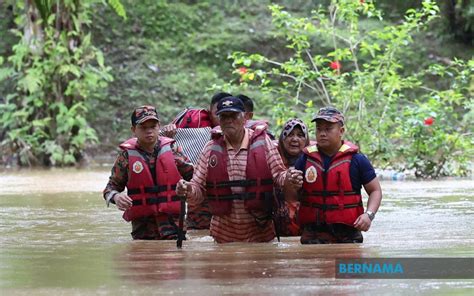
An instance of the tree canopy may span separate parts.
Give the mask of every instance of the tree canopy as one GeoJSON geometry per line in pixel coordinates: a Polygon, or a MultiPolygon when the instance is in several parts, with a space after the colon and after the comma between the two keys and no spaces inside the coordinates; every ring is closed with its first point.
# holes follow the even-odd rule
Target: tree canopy
{"type": "Polygon", "coordinates": [[[165,124],[185,106],[207,107],[213,92],[247,93],[255,102],[257,116],[269,119],[275,133],[286,119],[297,116],[307,120],[320,106],[333,105],[343,110],[348,118],[348,138],[356,142],[377,166],[413,170],[420,178],[467,174],[469,169],[468,151],[472,151],[471,133],[473,96],[473,50],[474,4],[468,1],[362,1],[358,0],[308,1],[175,1],[155,0],[133,1],[16,1],[1,2],[0,79],[0,149],[3,163],[17,162],[23,165],[69,165],[77,163],[86,156],[113,151],[118,143],[129,135],[129,114],[136,105],[156,104],[165,124]]]}

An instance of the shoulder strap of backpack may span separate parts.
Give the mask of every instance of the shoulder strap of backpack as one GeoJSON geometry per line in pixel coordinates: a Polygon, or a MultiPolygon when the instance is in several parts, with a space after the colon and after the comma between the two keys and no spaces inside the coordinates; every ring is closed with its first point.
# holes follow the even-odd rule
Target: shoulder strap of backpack
{"type": "Polygon", "coordinates": [[[186,114],[186,113],[191,109],[187,108],[183,110],[175,117],[175,118],[172,122],[173,124],[178,125],[180,124],[186,114]]]}

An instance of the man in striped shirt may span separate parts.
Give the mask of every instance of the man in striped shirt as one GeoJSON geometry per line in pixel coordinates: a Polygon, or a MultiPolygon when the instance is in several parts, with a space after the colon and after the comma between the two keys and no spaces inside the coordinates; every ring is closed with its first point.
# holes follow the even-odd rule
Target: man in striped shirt
{"type": "Polygon", "coordinates": [[[214,133],[213,138],[205,147],[198,162],[191,181],[180,180],[177,185],[177,194],[186,196],[189,204],[197,204],[207,199],[213,216],[211,222],[210,233],[218,243],[237,242],[268,242],[273,240],[275,236],[274,226],[271,217],[271,204],[273,200],[273,187],[278,186],[294,191],[302,185],[302,173],[295,170],[286,170],[278,152],[263,128],[249,129],[245,127],[244,106],[241,100],[235,97],[226,97],[217,104],[217,113],[222,133],[214,133]]]}

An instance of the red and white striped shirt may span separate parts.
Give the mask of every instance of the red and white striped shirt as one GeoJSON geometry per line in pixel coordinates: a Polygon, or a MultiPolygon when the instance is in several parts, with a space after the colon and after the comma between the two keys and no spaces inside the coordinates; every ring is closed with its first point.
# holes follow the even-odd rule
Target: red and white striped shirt
{"type": "MultiPolygon", "coordinates": [[[[234,200],[230,214],[223,216],[213,216],[211,222],[210,229],[210,233],[218,243],[237,242],[267,242],[273,240],[275,236],[274,226],[271,219],[262,225],[257,224],[255,218],[245,209],[243,200],[234,200]]],[[[200,204],[206,197],[206,183],[208,167],[208,162],[211,152],[212,140],[206,144],[201,154],[193,175],[191,182],[191,191],[188,195],[188,199],[189,204],[200,204]]],[[[254,131],[246,128],[244,137],[239,150],[236,150],[226,141],[227,150],[229,158],[227,165],[227,169],[230,180],[246,180],[246,170],[249,141],[254,131]]],[[[275,186],[282,187],[285,179],[286,169],[283,163],[280,155],[276,147],[267,135],[265,139],[266,158],[271,171],[275,186]]],[[[242,187],[231,187],[233,193],[241,193],[246,190],[242,187]]]]}

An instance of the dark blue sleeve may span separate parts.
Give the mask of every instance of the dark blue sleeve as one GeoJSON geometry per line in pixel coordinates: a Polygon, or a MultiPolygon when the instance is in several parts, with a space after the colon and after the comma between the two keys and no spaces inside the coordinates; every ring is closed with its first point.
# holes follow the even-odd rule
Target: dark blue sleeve
{"type": "Polygon", "coordinates": [[[307,156],[306,154],[302,153],[296,161],[295,164],[295,169],[299,170],[304,172],[305,166],[306,166],[307,156]]]}
{"type": "Polygon", "coordinates": [[[366,184],[373,180],[376,176],[375,171],[372,165],[367,157],[364,154],[358,153],[352,157],[350,168],[350,175],[352,186],[354,190],[361,190],[362,185],[366,184]]]}

